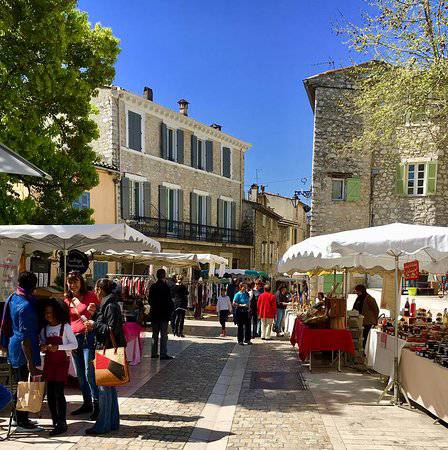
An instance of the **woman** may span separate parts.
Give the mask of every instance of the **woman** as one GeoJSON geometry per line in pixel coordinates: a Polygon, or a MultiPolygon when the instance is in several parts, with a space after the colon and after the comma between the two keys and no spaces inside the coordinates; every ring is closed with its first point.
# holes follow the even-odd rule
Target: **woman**
{"type": "Polygon", "coordinates": [[[264,286],[264,292],[259,296],[257,305],[258,309],[258,316],[261,320],[261,336],[262,340],[271,340],[271,335],[273,322],[277,312],[276,296],[271,293],[271,287],[269,283],[264,286]]]}
{"type": "MultiPolygon", "coordinates": [[[[93,320],[89,320],[87,323],[88,328],[94,331],[97,343],[97,348],[113,348],[110,333],[114,336],[117,347],[126,347],[126,342],[123,329],[123,322],[121,309],[113,292],[115,285],[112,281],[106,278],[102,278],[97,281],[95,290],[97,295],[101,302],[98,312],[94,315],[93,320]]],[[[99,435],[118,430],[119,426],[119,411],[116,387],[103,386],[99,386],[99,415],[94,426],[86,430],[86,434],[91,435],[99,435]]]]}
{"type": "Polygon", "coordinates": [[[73,351],[73,359],[80,387],[83,397],[83,405],[71,413],[75,416],[90,413],[90,419],[95,421],[98,416],[99,410],[99,393],[95,381],[93,364],[95,345],[94,334],[87,330],[86,323],[93,315],[99,302],[95,293],[87,290],[85,282],[82,276],[79,272],[69,272],[67,279],[67,285],[68,291],[65,301],[70,309],[70,324],[78,342],[78,346],[77,350],[73,351]]]}
{"type": "Polygon", "coordinates": [[[174,315],[174,335],[180,337],[184,338],[185,337],[183,332],[185,316],[187,311],[188,305],[188,297],[189,293],[187,287],[183,283],[183,276],[178,276],[175,286],[173,288],[173,293],[175,310],[174,315]]]}

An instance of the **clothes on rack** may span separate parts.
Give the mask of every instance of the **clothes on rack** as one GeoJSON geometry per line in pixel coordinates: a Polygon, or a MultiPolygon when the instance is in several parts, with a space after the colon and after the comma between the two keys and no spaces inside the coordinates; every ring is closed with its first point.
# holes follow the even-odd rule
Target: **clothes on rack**
{"type": "Polygon", "coordinates": [[[109,275],[117,285],[117,291],[121,291],[122,298],[135,297],[144,297],[146,288],[149,283],[149,276],[145,275],[135,275],[137,276],[128,275],[111,274],[109,275]]]}

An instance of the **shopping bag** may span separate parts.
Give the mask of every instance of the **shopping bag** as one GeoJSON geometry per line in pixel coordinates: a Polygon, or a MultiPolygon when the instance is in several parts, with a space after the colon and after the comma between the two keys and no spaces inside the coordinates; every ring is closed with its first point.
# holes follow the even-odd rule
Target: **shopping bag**
{"type": "Polygon", "coordinates": [[[112,331],[110,329],[110,335],[113,348],[100,350],[96,350],[94,362],[96,384],[99,386],[122,386],[130,381],[128,362],[126,358],[125,347],[117,347],[112,331]]]}
{"type": "Polygon", "coordinates": [[[33,413],[37,413],[41,411],[45,390],[45,383],[41,381],[31,381],[31,377],[29,376],[27,381],[22,381],[18,383],[17,391],[17,395],[16,410],[21,411],[27,411],[33,413]]]}

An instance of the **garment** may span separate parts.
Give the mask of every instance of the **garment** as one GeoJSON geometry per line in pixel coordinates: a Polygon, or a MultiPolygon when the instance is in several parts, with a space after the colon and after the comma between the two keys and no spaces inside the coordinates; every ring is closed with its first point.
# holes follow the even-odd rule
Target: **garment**
{"type": "Polygon", "coordinates": [[[218,313],[222,311],[232,311],[232,306],[229,295],[225,295],[223,296],[219,296],[217,300],[216,309],[218,313]]]}
{"type": "Polygon", "coordinates": [[[159,348],[159,334],[160,336],[160,356],[162,357],[167,356],[168,329],[168,321],[152,321],[152,356],[155,356],[159,354],[158,350],[159,348]]]}
{"type": "Polygon", "coordinates": [[[276,316],[277,308],[276,296],[269,292],[265,292],[259,296],[258,301],[258,317],[261,319],[265,319],[267,318],[272,319],[276,316]]]}
{"type": "Polygon", "coordinates": [[[276,322],[276,329],[277,333],[282,333],[284,330],[284,325],[285,309],[277,309],[276,322]]]}
{"type": "Polygon", "coordinates": [[[249,296],[247,292],[240,291],[236,293],[233,299],[233,302],[242,307],[249,308],[250,301],[249,296]]]}
{"type": "Polygon", "coordinates": [[[185,319],[186,311],[187,310],[179,308],[175,310],[174,329],[174,335],[175,333],[178,337],[179,336],[183,335],[184,323],[185,319]]]}
{"type": "Polygon", "coordinates": [[[261,293],[261,292],[255,289],[253,289],[249,292],[250,304],[250,313],[253,315],[257,315],[257,309],[258,299],[261,293]]]}
{"type": "Polygon", "coordinates": [[[368,336],[370,331],[373,326],[374,325],[364,325],[363,328],[363,349],[365,349],[366,344],[368,336]]]}
{"type": "Polygon", "coordinates": [[[41,364],[39,344],[39,325],[35,299],[31,297],[27,297],[15,293],[10,298],[7,305],[11,320],[11,334],[8,347],[8,360],[13,368],[18,368],[24,365],[28,365],[22,347],[22,342],[27,339],[29,340],[31,347],[33,363],[36,367],[41,364]]]}
{"type": "Polygon", "coordinates": [[[281,309],[285,311],[286,307],[285,303],[289,303],[290,301],[290,300],[286,294],[283,294],[280,290],[276,292],[277,309],[281,309]]]}
{"type": "Polygon", "coordinates": [[[372,296],[367,293],[358,296],[354,304],[353,309],[357,310],[357,311],[364,316],[363,322],[363,326],[371,325],[376,325],[378,320],[379,312],[378,305],[376,301],[372,296]]]}
{"type": "Polygon", "coordinates": [[[187,288],[185,285],[181,284],[177,284],[172,288],[174,304],[175,309],[181,308],[185,310],[188,308],[188,297],[189,293],[187,288]]]}
{"type": "MultiPolygon", "coordinates": [[[[12,376],[15,386],[21,381],[28,381],[29,372],[26,364],[16,367],[12,367],[12,376]]],[[[28,423],[29,415],[29,411],[19,411],[14,408],[12,412],[15,412],[14,418],[18,426],[28,423]]],[[[17,394],[18,393],[14,392],[13,399],[14,403],[18,402],[17,401],[17,394]]]]}
{"type": "MultiPolygon", "coordinates": [[[[248,308],[243,308],[239,307],[236,311],[236,321],[238,328],[237,334],[239,343],[244,343],[242,342],[249,343],[251,340],[251,324],[249,312],[248,308]]],[[[236,295],[234,299],[235,301],[236,295]]]]}
{"type": "MultiPolygon", "coordinates": [[[[64,350],[69,357],[71,355],[71,351],[76,349],[78,347],[78,343],[75,335],[70,325],[71,324],[64,324],[63,329],[62,342],[59,346],[59,350],[64,350]]],[[[45,345],[45,336],[49,337],[52,336],[59,336],[60,329],[61,325],[53,326],[47,325],[42,330],[40,334],[40,343],[45,345]]]]}
{"type": "Polygon", "coordinates": [[[48,405],[51,415],[54,426],[60,425],[61,426],[66,426],[66,413],[67,405],[65,397],[64,390],[65,383],[62,381],[47,381],[47,397],[48,405]]]}
{"type": "Polygon", "coordinates": [[[238,287],[237,284],[232,282],[232,283],[228,285],[227,290],[227,294],[229,297],[232,302],[233,300],[235,295],[238,291],[238,287]]]}
{"type": "Polygon", "coordinates": [[[99,415],[93,428],[94,431],[100,433],[109,433],[107,432],[118,430],[120,425],[119,408],[116,387],[99,386],[99,415]]]}
{"type": "Polygon", "coordinates": [[[91,314],[87,310],[88,306],[92,303],[98,306],[100,303],[95,293],[91,291],[87,291],[86,293],[77,297],[79,303],[73,301],[75,299],[65,298],[65,303],[69,306],[70,310],[70,324],[74,333],[76,334],[85,332],[85,327],[83,317],[86,319],[91,319],[91,314]]]}
{"type": "Polygon", "coordinates": [[[271,337],[273,321],[273,318],[265,318],[261,319],[261,338],[264,339],[270,339],[271,337]]]}
{"type": "Polygon", "coordinates": [[[174,307],[170,289],[165,281],[159,280],[151,286],[149,293],[149,302],[151,309],[150,311],[151,321],[160,322],[168,322],[171,320],[174,307]]]}
{"type": "Polygon", "coordinates": [[[230,311],[225,309],[219,311],[219,321],[221,326],[224,331],[226,327],[226,324],[230,311]]]}
{"type": "Polygon", "coordinates": [[[112,348],[113,346],[110,336],[110,331],[113,334],[117,347],[126,347],[126,341],[123,328],[123,321],[121,309],[114,294],[109,294],[101,300],[100,308],[94,316],[94,331],[97,343],[97,348],[112,348]]]}

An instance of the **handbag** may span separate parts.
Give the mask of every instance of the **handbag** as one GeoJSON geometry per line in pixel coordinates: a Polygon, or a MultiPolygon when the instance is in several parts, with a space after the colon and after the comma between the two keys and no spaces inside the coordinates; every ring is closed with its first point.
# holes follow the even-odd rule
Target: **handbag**
{"type": "Polygon", "coordinates": [[[115,339],[111,329],[109,327],[110,338],[113,348],[100,350],[96,350],[94,362],[96,384],[99,386],[120,386],[126,384],[130,381],[129,371],[129,367],[124,347],[117,347],[115,339]]]}
{"type": "Polygon", "coordinates": [[[33,413],[37,413],[41,411],[45,390],[45,382],[39,381],[31,381],[31,376],[30,374],[27,381],[19,381],[17,388],[17,395],[16,410],[21,411],[25,411],[33,413]]]}

